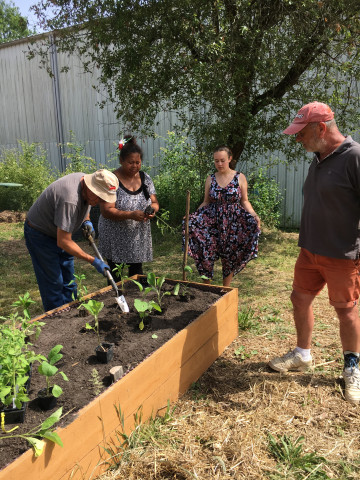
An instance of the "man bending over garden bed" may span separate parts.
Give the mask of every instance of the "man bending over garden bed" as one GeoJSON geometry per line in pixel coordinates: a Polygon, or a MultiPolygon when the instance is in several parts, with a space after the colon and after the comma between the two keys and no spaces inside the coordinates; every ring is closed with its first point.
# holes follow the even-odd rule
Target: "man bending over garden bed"
{"type": "Polygon", "coordinates": [[[291,297],[297,334],[297,347],[282,357],[273,358],[268,365],[273,369],[280,372],[305,370],[312,365],[312,357],[310,351],[314,319],[312,307],[313,301],[327,283],[330,304],[334,306],[340,325],[340,335],[344,357],[343,377],[345,382],[345,399],[352,403],[360,403],[360,373],[359,369],[360,341],[360,322],[358,313],[360,261],[360,235],[359,231],[360,215],[360,145],[349,136],[345,137],[339,131],[330,107],[323,103],[313,102],[301,108],[292,123],[283,133],[295,136],[296,141],[301,143],[306,150],[315,154],[304,185],[304,200],[298,244],[301,248],[295,267],[293,286],[291,297]]]}
{"type": "Polygon", "coordinates": [[[74,173],[65,176],[55,181],[46,188],[28,211],[24,227],[26,245],[30,253],[45,312],[51,310],[72,301],[77,293],[77,286],[74,281],[74,256],[90,263],[96,268],[99,273],[104,274],[104,269],[109,269],[109,266],[98,258],[90,255],[81,249],[79,245],[72,240],[72,233],[76,232],[84,223],[89,229],[94,230],[89,218],[90,207],[94,206],[103,201],[113,203],[116,198],[116,191],[119,185],[117,177],[107,170],[102,169],[92,174],[74,173]]]}

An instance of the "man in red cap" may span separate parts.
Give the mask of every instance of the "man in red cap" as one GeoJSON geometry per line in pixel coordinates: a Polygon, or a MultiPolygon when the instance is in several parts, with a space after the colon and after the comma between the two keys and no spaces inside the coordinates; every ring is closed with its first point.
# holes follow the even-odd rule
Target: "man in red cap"
{"type": "Polygon", "coordinates": [[[293,286],[291,297],[297,334],[297,347],[283,356],[275,358],[268,363],[272,369],[280,372],[297,371],[306,371],[312,364],[312,357],[310,351],[314,319],[312,304],[316,296],[327,285],[330,304],[334,306],[340,325],[340,335],[344,356],[343,378],[345,383],[345,398],[352,403],[360,403],[360,373],[359,369],[360,343],[360,323],[358,311],[360,288],[360,145],[349,136],[343,136],[338,129],[331,108],[323,103],[313,102],[304,106],[299,110],[290,126],[284,130],[285,134],[295,135],[295,140],[301,143],[306,150],[315,154],[304,185],[304,200],[298,245],[301,249],[295,266],[293,286]]]}

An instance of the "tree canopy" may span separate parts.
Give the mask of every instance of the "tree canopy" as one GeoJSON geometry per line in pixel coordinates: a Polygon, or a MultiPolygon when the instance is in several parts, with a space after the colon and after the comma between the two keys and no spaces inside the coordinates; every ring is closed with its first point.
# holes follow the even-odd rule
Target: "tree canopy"
{"type": "Polygon", "coordinates": [[[302,105],[315,100],[327,102],[335,109],[339,127],[351,130],[359,123],[359,97],[356,86],[360,73],[359,62],[360,2],[355,0],[77,0],[42,0],[36,5],[35,12],[45,28],[56,31],[57,48],[61,51],[76,53],[82,55],[85,71],[100,72],[99,79],[114,104],[119,119],[133,131],[151,132],[157,113],[164,110],[177,111],[198,144],[206,148],[224,142],[233,148],[235,158],[249,158],[259,151],[285,149],[289,142],[281,133],[302,105]]]}
{"type": "Polygon", "coordinates": [[[4,0],[0,0],[0,43],[4,43],[20,38],[26,37],[34,33],[28,27],[28,21],[26,17],[22,16],[18,8],[14,4],[13,2],[7,2],[4,0]]]}

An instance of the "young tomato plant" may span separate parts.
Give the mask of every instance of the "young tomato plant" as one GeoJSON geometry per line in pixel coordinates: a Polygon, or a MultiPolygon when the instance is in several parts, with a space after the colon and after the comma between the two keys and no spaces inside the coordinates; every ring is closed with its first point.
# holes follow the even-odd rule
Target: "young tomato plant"
{"type": "Polygon", "coordinates": [[[134,307],[137,311],[141,320],[139,324],[139,329],[142,330],[144,329],[144,321],[150,314],[153,310],[154,309],[160,312],[161,312],[161,308],[159,304],[158,304],[154,301],[147,302],[143,300],[138,299],[134,299],[134,307]]]}
{"type": "Polygon", "coordinates": [[[42,361],[38,367],[38,370],[41,375],[45,376],[46,382],[46,396],[48,397],[53,396],[57,398],[64,392],[61,387],[53,383],[52,379],[55,375],[60,374],[64,381],[68,381],[68,378],[64,372],[60,371],[55,365],[64,355],[59,351],[64,347],[61,345],[57,345],[53,347],[49,353],[47,358],[42,361]]]}
{"type": "Polygon", "coordinates": [[[115,273],[116,277],[120,279],[121,289],[122,293],[126,292],[125,291],[125,279],[126,281],[129,277],[125,275],[124,274],[124,269],[127,265],[124,263],[120,263],[122,264],[114,264],[116,265],[114,269],[112,271],[115,273]]]}
{"type": "Polygon", "coordinates": [[[16,314],[12,314],[8,320],[0,326],[0,335],[1,339],[0,346],[0,363],[1,367],[0,384],[0,405],[6,408],[21,409],[23,403],[29,401],[29,398],[26,389],[26,385],[29,378],[32,362],[39,361],[45,357],[43,357],[30,350],[30,345],[25,342],[26,333],[17,327],[19,318],[16,314]]]}
{"type": "Polygon", "coordinates": [[[17,317],[17,321],[21,329],[24,333],[26,337],[30,337],[32,334],[37,339],[41,331],[42,326],[46,324],[40,321],[30,322],[31,318],[30,316],[29,309],[30,305],[37,303],[30,298],[29,292],[25,292],[24,296],[19,295],[18,300],[13,303],[12,307],[16,308],[15,316],[17,317]],[[19,308],[22,308],[22,318],[18,310],[19,308]]]}
{"type": "Polygon", "coordinates": [[[74,274],[74,279],[69,283],[70,285],[76,282],[75,281],[79,282],[78,283],[77,290],[77,296],[76,298],[73,292],[72,297],[73,301],[78,300],[82,302],[84,297],[88,294],[88,290],[87,288],[83,283],[83,282],[86,278],[85,274],[74,274]]]}
{"type": "Polygon", "coordinates": [[[26,292],[23,297],[19,294],[19,299],[12,304],[12,307],[19,308],[17,307],[22,307],[23,309],[23,313],[24,319],[29,320],[30,320],[30,317],[29,308],[31,304],[37,303],[33,301],[30,297],[30,296],[29,292],[26,292]]]}
{"type": "Polygon", "coordinates": [[[98,317],[100,312],[103,308],[104,307],[104,303],[103,302],[99,302],[95,300],[90,299],[87,303],[83,303],[83,308],[84,308],[92,315],[93,315],[95,323],[93,327],[88,323],[86,323],[86,329],[90,329],[94,330],[97,334],[98,338],[98,342],[99,346],[101,343],[100,339],[99,326],[99,321],[98,317]]]}

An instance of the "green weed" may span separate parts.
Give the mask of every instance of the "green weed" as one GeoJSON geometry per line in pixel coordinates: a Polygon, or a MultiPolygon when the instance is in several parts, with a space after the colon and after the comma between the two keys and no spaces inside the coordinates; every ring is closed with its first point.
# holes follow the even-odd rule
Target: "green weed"
{"type": "Polygon", "coordinates": [[[259,322],[254,318],[255,314],[254,309],[253,311],[252,307],[248,307],[241,310],[238,314],[238,322],[240,330],[258,330],[259,328],[259,322]]]}
{"type": "Polygon", "coordinates": [[[239,346],[241,347],[236,348],[234,352],[234,354],[238,359],[242,361],[253,356],[258,354],[258,352],[257,350],[253,350],[249,353],[246,352],[244,346],[239,346]]]}
{"type": "Polygon", "coordinates": [[[308,480],[325,480],[330,478],[322,467],[327,465],[327,460],[323,457],[317,455],[316,452],[304,453],[303,448],[304,437],[300,436],[294,441],[288,435],[279,436],[276,440],[269,432],[268,437],[268,447],[270,454],[278,461],[277,469],[280,474],[270,474],[269,478],[273,480],[279,480],[285,478],[297,480],[301,480],[305,478],[308,480]]]}

